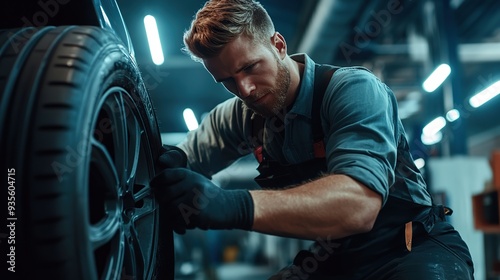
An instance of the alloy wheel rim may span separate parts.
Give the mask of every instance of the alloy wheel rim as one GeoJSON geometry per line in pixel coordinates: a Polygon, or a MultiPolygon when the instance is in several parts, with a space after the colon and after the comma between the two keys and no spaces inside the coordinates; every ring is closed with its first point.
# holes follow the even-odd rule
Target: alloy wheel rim
{"type": "Polygon", "coordinates": [[[92,250],[98,278],[103,279],[143,279],[152,273],[146,265],[155,263],[154,252],[157,237],[155,230],[157,226],[157,218],[156,203],[150,191],[149,182],[154,171],[151,165],[151,148],[146,134],[146,130],[140,116],[137,105],[125,89],[118,87],[109,88],[101,97],[94,124],[94,130],[90,140],[90,164],[88,180],[88,241],[92,250]]]}

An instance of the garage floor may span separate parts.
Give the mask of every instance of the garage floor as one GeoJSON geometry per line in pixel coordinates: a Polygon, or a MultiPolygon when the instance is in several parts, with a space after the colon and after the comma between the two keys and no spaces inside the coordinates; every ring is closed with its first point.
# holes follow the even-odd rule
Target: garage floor
{"type": "Polygon", "coordinates": [[[271,268],[265,267],[260,267],[254,266],[247,264],[227,264],[218,268],[217,271],[218,280],[232,280],[236,279],[243,280],[257,280],[266,279],[275,272],[270,269],[271,268]]]}
{"type": "Polygon", "coordinates": [[[232,263],[230,264],[224,264],[216,268],[212,271],[206,271],[198,270],[195,272],[184,275],[180,275],[183,273],[178,273],[175,280],[239,280],[264,280],[268,278],[276,272],[268,267],[262,266],[254,266],[249,264],[239,263],[232,263]]]}

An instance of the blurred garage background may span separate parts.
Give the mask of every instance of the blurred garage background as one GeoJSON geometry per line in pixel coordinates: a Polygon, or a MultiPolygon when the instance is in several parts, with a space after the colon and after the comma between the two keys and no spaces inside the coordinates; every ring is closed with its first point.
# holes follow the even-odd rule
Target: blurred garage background
{"type": "MultiPolygon", "coordinates": [[[[455,212],[451,219],[471,248],[476,267],[476,279],[498,279],[498,265],[498,209],[493,211],[492,226],[481,228],[474,224],[478,218],[473,215],[472,196],[485,192],[493,185],[490,161],[495,150],[500,148],[500,97],[495,97],[500,91],[500,0],[261,0],[274,21],[276,28],[287,40],[289,53],[306,52],[317,62],[342,66],[362,65],[370,69],[394,90],[398,100],[400,113],[407,131],[413,154],[426,177],[431,191],[436,198],[454,208],[455,212]],[[438,81],[430,85],[424,83],[437,68],[438,81]]],[[[181,52],[183,31],[187,29],[195,12],[203,5],[204,0],[117,0],[134,44],[135,54],[154,103],[164,143],[175,144],[182,140],[188,130],[184,115],[186,109],[190,110],[199,122],[216,104],[232,96],[221,86],[215,83],[203,67],[181,52]],[[155,18],[161,44],[162,59],[153,63],[145,28],[145,18],[149,15],[155,18]]],[[[236,231],[192,231],[176,238],[176,274],[178,279],[260,279],[290,262],[298,248],[308,246],[307,242],[236,231]]],[[[213,179],[224,188],[254,188],[255,164],[251,158],[245,158],[213,179]]],[[[486,208],[486,201],[479,197],[479,205],[486,208]]]]}

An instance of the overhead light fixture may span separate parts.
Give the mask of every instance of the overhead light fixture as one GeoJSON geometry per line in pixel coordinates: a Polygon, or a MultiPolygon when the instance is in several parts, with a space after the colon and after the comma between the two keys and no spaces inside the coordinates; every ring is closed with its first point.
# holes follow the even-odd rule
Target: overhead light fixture
{"type": "Polygon", "coordinates": [[[469,99],[469,103],[472,107],[476,108],[482,105],[490,100],[499,94],[500,94],[500,80],[489,86],[489,87],[478,93],[469,99]]]}
{"type": "Polygon", "coordinates": [[[439,117],[433,120],[424,127],[422,131],[421,138],[422,143],[426,145],[432,145],[437,143],[441,141],[443,136],[441,130],[446,126],[446,122],[445,118],[441,117],[439,117]]]}
{"type": "Polygon", "coordinates": [[[164,57],[158,30],[156,21],[154,17],[150,15],[144,16],[144,23],[145,27],[151,55],[153,62],[157,65],[161,65],[164,61],[164,57]]]}
{"type": "Polygon", "coordinates": [[[425,145],[432,145],[438,143],[442,140],[443,136],[442,132],[440,130],[438,133],[431,135],[426,135],[422,133],[421,138],[422,143],[425,145]]]}
{"type": "Polygon", "coordinates": [[[197,129],[199,125],[195,115],[191,108],[186,108],[183,112],[183,114],[184,120],[189,131],[191,131],[197,129]]]}
{"type": "Polygon", "coordinates": [[[446,114],[446,118],[449,122],[453,122],[460,118],[460,112],[456,109],[451,109],[453,110],[449,110],[446,114]]]}
{"type": "Polygon", "coordinates": [[[425,160],[423,158],[419,158],[417,159],[416,160],[415,158],[414,163],[418,169],[422,169],[425,165],[425,160]]]}
{"type": "Polygon", "coordinates": [[[441,117],[438,117],[425,126],[422,131],[424,135],[431,136],[436,134],[442,130],[446,125],[446,121],[445,118],[441,117]]]}
{"type": "Polygon", "coordinates": [[[447,64],[442,64],[438,66],[424,82],[422,86],[424,90],[428,92],[432,92],[436,90],[446,79],[450,74],[451,73],[451,69],[449,65],[447,64]]]}

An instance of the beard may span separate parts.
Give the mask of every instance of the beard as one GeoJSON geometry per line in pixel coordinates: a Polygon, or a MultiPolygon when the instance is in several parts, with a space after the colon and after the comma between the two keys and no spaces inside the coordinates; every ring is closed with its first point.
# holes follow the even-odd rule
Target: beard
{"type": "Polygon", "coordinates": [[[257,94],[260,96],[269,95],[270,99],[269,104],[262,104],[265,106],[257,106],[250,104],[243,103],[243,106],[250,109],[255,113],[264,117],[270,117],[278,114],[285,109],[286,104],[287,93],[290,86],[291,81],[290,72],[284,63],[276,56],[277,70],[277,74],[275,86],[271,88],[264,94],[257,94]]]}

